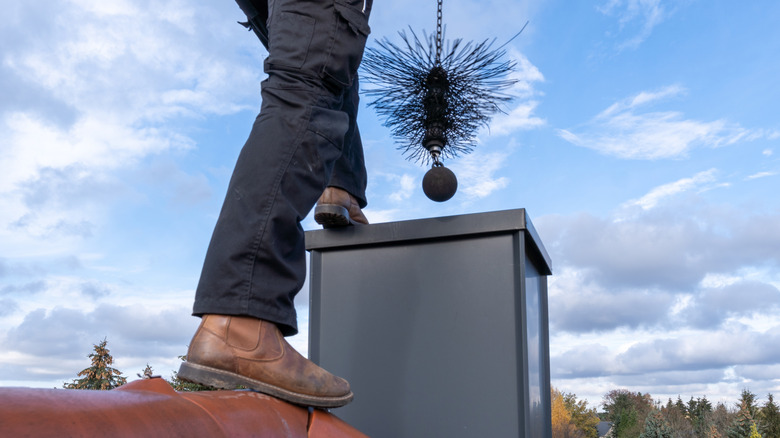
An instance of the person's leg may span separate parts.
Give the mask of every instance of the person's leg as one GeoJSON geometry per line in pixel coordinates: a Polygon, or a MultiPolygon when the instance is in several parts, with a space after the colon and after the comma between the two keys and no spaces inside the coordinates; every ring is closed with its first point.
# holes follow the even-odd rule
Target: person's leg
{"type": "Polygon", "coordinates": [[[357,76],[352,85],[345,96],[342,110],[349,115],[350,126],[346,136],[344,150],[340,158],[336,161],[331,178],[328,184],[329,187],[336,187],[346,191],[356,198],[360,207],[365,208],[367,204],[366,193],[367,179],[362,142],[357,122],[357,116],[359,105],[359,85],[357,76]]]}
{"type": "Polygon", "coordinates": [[[315,208],[314,217],[315,221],[327,228],[359,224],[367,224],[368,222],[361,209],[367,205],[366,195],[367,177],[364,160],[362,143],[357,123],[357,114],[359,105],[358,82],[357,76],[344,98],[342,110],[349,115],[349,126],[342,154],[336,162],[327,188],[320,197],[315,208]]]}
{"type": "Polygon", "coordinates": [[[209,247],[197,291],[193,314],[205,316],[180,373],[195,378],[206,376],[213,385],[244,385],[282,397],[291,392],[299,396],[286,398],[299,403],[326,406],[344,404],[351,399],[348,383],[344,394],[343,380],[336,380],[322,387],[318,386],[332,376],[302,358],[292,366],[283,360],[294,352],[279,335],[267,335],[276,329],[288,336],[298,331],[293,300],[305,279],[305,256],[304,235],[300,222],[310,211],[330,180],[350,129],[350,116],[344,108],[347,92],[353,84],[369,30],[362,0],[301,1],[275,0],[268,20],[269,56],[264,63],[268,77],[262,84],[262,108],[238,160],[209,247]],[[282,346],[269,349],[255,343],[263,339],[282,346]],[[246,357],[245,344],[253,342],[257,354],[246,357]],[[278,391],[268,391],[267,383],[268,376],[275,376],[272,384],[278,391]],[[281,355],[272,361],[266,355],[281,349],[281,355]],[[285,371],[301,375],[291,379],[281,376],[285,371]],[[247,318],[216,317],[215,314],[251,317],[247,318]]]}
{"type": "Polygon", "coordinates": [[[290,0],[275,0],[269,24],[270,50],[265,65],[269,77],[262,84],[262,108],[239,158],[208,250],[196,296],[195,314],[216,313],[252,316],[276,322],[286,335],[296,334],[296,317],[292,301],[305,279],[304,235],[300,222],[310,211],[330,180],[350,129],[350,114],[343,109],[357,71],[368,30],[366,18],[361,12],[362,0],[355,1],[353,7],[345,6],[342,0],[309,2],[290,0]]]}
{"type": "MultiPolygon", "coordinates": [[[[365,193],[367,178],[363,156],[362,144],[356,120],[359,103],[359,81],[355,80],[345,96],[342,109],[350,116],[350,126],[346,136],[341,156],[335,164],[330,182],[318,201],[314,217],[317,222],[325,227],[331,227],[351,225],[356,223],[367,224],[368,222],[361,209],[367,205],[365,193]]],[[[266,22],[268,18],[268,0],[236,0],[238,4],[247,17],[247,22],[240,23],[255,33],[263,44],[268,50],[268,31],[266,22]]]]}

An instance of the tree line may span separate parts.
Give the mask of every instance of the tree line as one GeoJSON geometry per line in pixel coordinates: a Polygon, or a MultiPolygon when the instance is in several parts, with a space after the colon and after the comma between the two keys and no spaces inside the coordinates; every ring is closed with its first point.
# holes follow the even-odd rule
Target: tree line
{"type": "Polygon", "coordinates": [[[601,406],[603,410],[599,412],[592,408],[588,409],[585,400],[578,401],[575,394],[563,393],[554,388],[551,393],[553,438],[598,438],[596,427],[601,420],[611,423],[609,438],[780,438],[780,411],[772,394],[768,394],[766,402],[759,406],[756,395],[748,389],[744,389],[733,407],[729,407],[722,403],[712,404],[705,396],[684,402],[679,395],[675,402],[671,398],[666,402],[655,400],[648,394],[621,389],[611,390],[605,394],[601,406]]]}

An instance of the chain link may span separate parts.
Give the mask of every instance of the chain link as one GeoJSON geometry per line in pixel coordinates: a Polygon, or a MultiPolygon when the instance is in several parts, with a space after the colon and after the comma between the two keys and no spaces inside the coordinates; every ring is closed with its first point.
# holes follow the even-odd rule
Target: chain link
{"type": "Polygon", "coordinates": [[[438,0],[437,21],[436,51],[436,65],[441,65],[442,40],[442,6],[443,0],[438,0]]]}

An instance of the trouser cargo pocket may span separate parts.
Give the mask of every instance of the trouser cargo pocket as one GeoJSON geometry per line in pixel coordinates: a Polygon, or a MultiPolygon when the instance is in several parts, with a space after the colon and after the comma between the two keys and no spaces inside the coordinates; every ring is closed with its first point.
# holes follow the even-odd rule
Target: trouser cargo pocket
{"type": "Polygon", "coordinates": [[[367,15],[363,12],[364,0],[334,0],[334,6],[336,17],[335,24],[336,28],[331,41],[326,63],[323,68],[323,78],[332,80],[342,86],[347,87],[351,85],[361,61],[367,37],[370,33],[367,15]]]}

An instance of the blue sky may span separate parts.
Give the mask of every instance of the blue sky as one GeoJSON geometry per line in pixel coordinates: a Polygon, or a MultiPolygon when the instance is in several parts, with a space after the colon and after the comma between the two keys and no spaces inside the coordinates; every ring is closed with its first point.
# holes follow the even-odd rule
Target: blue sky
{"type": "MultiPolygon", "coordinates": [[[[746,387],[761,397],[780,392],[780,200],[780,123],[778,119],[780,48],[780,3],[768,2],[621,0],[585,2],[494,1],[444,2],[444,19],[449,37],[505,42],[529,20],[528,28],[508,46],[508,56],[517,62],[515,100],[479,136],[475,153],[446,163],[458,176],[461,188],[452,200],[442,204],[430,202],[419,188],[425,169],[404,160],[373,110],[363,106],[359,117],[370,179],[368,219],[381,222],[526,207],[554,263],[550,284],[551,362],[553,385],[598,404],[606,391],[620,387],[652,394],[655,398],[704,396],[731,404],[746,387]]],[[[259,108],[264,51],[252,34],[235,24],[242,14],[232,1],[63,0],[54,2],[1,0],[0,43],[0,385],[59,386],[87,366],[91,345],[107,337],[118,368],[133,378],[148,363],[164,376],[175,369],[198,322],[189,314],[201,264],[234,162],[259,108]]],[[[397,1],[376,3],[371,22],[373,40],[410,26],[417,31],[435,29],[435,2],[397,1]]],[[[301,328],[306,331],[306,292],[298,298],[301,328]]],[[[297,336],[292,343],[305,352],[306,336],[297,336]]],[[[309,217],[304,228],[316,227],[309,217]]]]}

